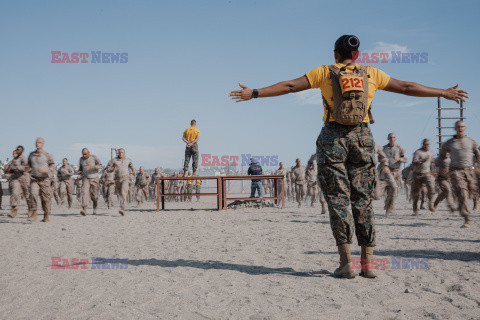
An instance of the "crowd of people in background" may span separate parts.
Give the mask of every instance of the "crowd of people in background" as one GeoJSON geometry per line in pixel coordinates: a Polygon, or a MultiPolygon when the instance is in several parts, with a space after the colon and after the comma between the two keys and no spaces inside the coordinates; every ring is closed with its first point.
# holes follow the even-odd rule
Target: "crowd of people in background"
{"type": "MultiPolygon", "coordinates": [[[[465,221],[462,227],[467,227],[471,225],[470,215],[472,210],[476,209],[480,195],[480,151],[476,141],[465,135],[466,127],[465,122],[458,120],[455,124],[456,134],[449,140],[442,144],[439,155],[435,158],[434,154],[430,149],[430,143],[429,139],[423,139],[420,148],[414,152],[411,163],[407,164],[408,160],[403,147],[396,143],[396,133],[390,133],[387,138],[388,142],[384,147],[376,143],[375,147],[378,159],[376,184],[374,194],[376,200],[384,199],[384,207],[387,217],[393,214],[399,193],[403,193],[412,204],[413,215],[418,217],[420,210],[428,210],[435,212],[441,202],[445,201],[448,208],[452,213],[458,211],[465,221]]],[[[296,159],[295,165],[288,171],[281,162],[278,170],[271,173],[277,175],[284,175],[284,187],[286,199],[296,202],[299,208],[309,201],[312,208],[318,200],[322,209],[321,214],[327,213],[327,203],[317,178],[317,172],[315,164],[315,154],[308,161],[306,167],[302,165],[300,159],[296,159]]],[[[257,190],[260,198],[265,194],[273,197],[273,179],[252,180],[251,198],[255,197],[257,190]]],[[[253,158],[248,174],[253,175],[262,174],[262,168],[253,158]]]]}
{"type": "MultiPolygon", "coordinates": [[[[98,200],[101,195],[109,209],[113,207],[117,196],[120,206],[119,214],[124,215],[126,203],[136,202],[139,208],[145,201],[156,199],[157,177],[195,177],[197,168],[199,132],[192,119],[192,127],[185,131],[183,138],[187,145],[185,165],[184,169],[169,175],[156,168],[153,174],[148,174],[141,165],[137,171],[131,160],[126,157],[125,149],[118,149],[116,157],[112,159],[105,165],[85,147],[82,152],[78,167],[74,168],[65,157],[62,161],[61,166],[57,167],[51,154],[44,150],[44,138],[35,139],[36,149],[28,157],[24,155],[24,146],[18,146],[12,153],[13,159],[3,167],[8,183],[11,210],[8,216],[12,218],[17,215],[20,202],[24,199],[27,205],[29,220],[35,220],[40,203],[44,214],[43,221],[48,221],[53,198],[57,205],[72,208],[74,194],[81,205],[80,215],[86,216],[89,205],[93,208],[93,214],[97,214],[98,200]],[[188,170],[190,157],[193,157],[193,172],[188,170]],[[194,133],[188,136],[188,130],[194,133]]],[[[447,206],[452,213],[458,210],[465,220],[463,227],[471,225],[470,208],[476,209],[480,194],[479,186],[480,172],[480,151],[476,142],[465,135],[465,122],[458,120],[455,124],[456,135],[442,145],[439,156],[435,158],[428,139],[423,140],[419,149],[415,151],[411,162],[408,166],[404,148],[396,142],[396,134],[390,133],[387,138],[388,142],[385,146],[375,145],[378,160],[375,199],[379,200],[384,198],[384,208],[387,216],[393,215],[398,194],[402,192],[412,204],[413,215],[419,215],[419,210],[428,209],[435,212],[440,202],[446,201],[447,206]]],[[[318,179],[316,164],[316,155],[312,155],[304,167],[298,158],[289,171],[281,161],[278,169],[268,174],[284,176],[283,190],[288,201],[296,202],[299,208],[308,202],[312,208],[318,201],[321,206],[321,214],[327,214],[328,207],[318,179]]],[[[202,179],[165,180],[163,194],[179,194],[174,197],[167,197],[167,201],[185,202],[192,201],[192,195],[196,194],[199,202],[202,183],[202,179]]],[[[281,185],[273,185],[282,181],[271,179],[252,179],[250,198],[259,198],[272,197],[280,194],[281,185]]],[[[251,159],[248,175],[263,175],[263,169],[256,159],[251,159]]]]}
{"type": "MultiPolygon", "coordinates": [[[[179,176],[192,176],[191,172],[177,172],[172,175],[161,172],[156,168],[153,174],[147,173],[141,165],[137,171],[130,159],[126,157],[124,149],[119,149],[116,157],[110,160],[104,167],[98,157],[90,153],[88,149],[84,148],[77,168],[71,165],[66,157],[62,161],[62,165],[57,168],[53,156],[44,150],[45,142],[43,138],[37,138],[35,143],[36,148],[28,157],[24,155],[24,146],[18,146],[12,153],[13,159],[4,166],[4,172],[9,186],[11,212],[7,215],[13,219],[18,213],[18,207],[23,199],[26,203],[28,212],[28,219],[32,221],[36,220],[38,208],[40,203],[44,214],[43,221],[48,223],[53,199],[60,206],[67,206],[72,209],[74,194],[81,206],[80,214],[84,216],[87,214],[87,208],[91,205],[93,209],[93,215],[97,213],[99,197],[102,196],[108,208],[114,207],[115,196],[119,199],[120,207],[119,213],[124,216],[126,203],[136,202],[139,208],[145,201],[156,199],[156,186],[158,177],[179,176]]],[[[192,201],[192,196],[185,196],[181,194],[201,194],[202,180],[197,179],[193,180],[166,180],[164,193],[174,193],[180,195],[168,200],[175,201],[192,201]]],[[[197,202],[201,198],[197,196],[197,202]]]]}

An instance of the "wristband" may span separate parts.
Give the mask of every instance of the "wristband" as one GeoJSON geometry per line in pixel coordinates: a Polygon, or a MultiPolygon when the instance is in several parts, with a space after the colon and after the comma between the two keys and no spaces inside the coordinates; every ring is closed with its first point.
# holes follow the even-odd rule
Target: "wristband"
{"type": "Polygon", "coordinates": [[[253,89],[253,98],[258,98],[259,94],[258,90],[257,89],[253,89]]]}

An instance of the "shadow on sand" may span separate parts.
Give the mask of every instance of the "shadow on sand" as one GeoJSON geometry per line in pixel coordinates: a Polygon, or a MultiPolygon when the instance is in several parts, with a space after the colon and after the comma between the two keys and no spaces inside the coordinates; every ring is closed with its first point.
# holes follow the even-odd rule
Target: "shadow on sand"
{"type": "MultiPolygon", "coordinates": [[[[480,261],[480,252],[456,251],[448,252],[450,251],[426,250],[374,250],[374,256],[398,257],[409,258],[433,259],[446,260],[456,260],[465,262],[480,261]]],[[[338,255],[337,251],[330,252],[314,251],[307,251],[303,254],[331,254],[338,255]]],[[[352,255],[360,255],[360,251],[352,251],[352,255]]]]}
{"type": "Polygon", "coordinates": [[[183,267],[196,268],[206,270],[216,269],[217,270],[231,270],[253,275],[279,274],[288,276],[309,277],[318,277],[321,275],[332,275],[329,271],[325,270],[306,272],[299,272],[289,267],[281,268],[273,268],[262,266],[257,266],[238,264],[209,260],[205,261],[187,260],[180,259],[174,260],[165,260],[152,258],[150,259],[128,260],[126,263],[131,265],[138,266],[144,265],[161,267],[166,268],[172,268],[183,267]]]}

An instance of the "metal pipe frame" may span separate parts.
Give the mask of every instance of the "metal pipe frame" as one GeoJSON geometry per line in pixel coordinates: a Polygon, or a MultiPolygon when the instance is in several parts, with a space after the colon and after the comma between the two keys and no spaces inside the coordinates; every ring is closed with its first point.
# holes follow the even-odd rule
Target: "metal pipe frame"
{"type": "Polygon", "coordinates": [[[221,177],[211,177],[213,176],[205,177],[201,177],[194,176],[190,177],[157,177],[157,184],[156,188],[157,192],[157,213],[160,209],[160,200],[162,204],[162,210],[165,210],[165,197],[180,196],[217,196],[217,210],[220,210],[222,207],[222,196],[221,181],[221,177]],[[198,193],[192,194],[185,193],[179,194],[165,194],[165,180],[217,180],[217,193],[202,193],[196,194],[198,193]]]}
{"type": "Polygon", "coordinates": [[[243,176],[199,177],[158,177],[156,189],[157,191],[157,212],[160,211],[160,201],[162,210],[165,210],[165,197],[184,196],[217,196],[217,210],[226,210],[228,201],[240,200],[249,201],[259,200],[259,198],[228,198],[227,187],[227,181],[234,180],[272,179],[274,182],[273,186],[274,190],[274,197],[262,197],[261,200],[273,200],[276,205],[280,200],[283,208],[285,208],[285,188],[284,184],[285,180],[283,175],[249,175],[247,176],[243,176]],[[165,180],[217,180],[217,193],[183,194],[165,194],[165,180]],[[277,180],[281,180],[280,195],[277,193],[279,192],[277,184],[277,180]]]}
{"type": "Polygon", "coordinates": [[[251,175],[247,176],[221,176],[222,184],[222,195],[223,193],[222,209],[225,210],[227,209],[227,202],[230,201],[240,200],[249,201],[254,201],[259,199],[266,200],[274,200],[276,205],[280,199],[282,205],[282,209],[285,208],[285,200],[284,179],[284,175],[251,175]],[[252,180],[255,179],[260,179],[258,180],[267,179],[274,179],[274,197],[250,198],[229,198],[226,192],[226,182],[230,180],[252,180]],[[280,196],[278,196],[277,183],[276,184],[277,179],[281,181],[280,196]]]}

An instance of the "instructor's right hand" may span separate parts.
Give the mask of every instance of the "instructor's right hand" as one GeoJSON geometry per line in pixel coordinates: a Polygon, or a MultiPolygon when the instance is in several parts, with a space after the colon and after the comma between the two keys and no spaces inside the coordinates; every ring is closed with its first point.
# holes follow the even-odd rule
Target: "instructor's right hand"
{"type": "Polygon", "coordinates": [[[232,100],[237,100],[234,102],[238,102],[247,101],[253,98],[253,90],[239,83],[239,86],[243,89],[241,90],[231,91],[229,95],[230,96],[232,100]]]}

